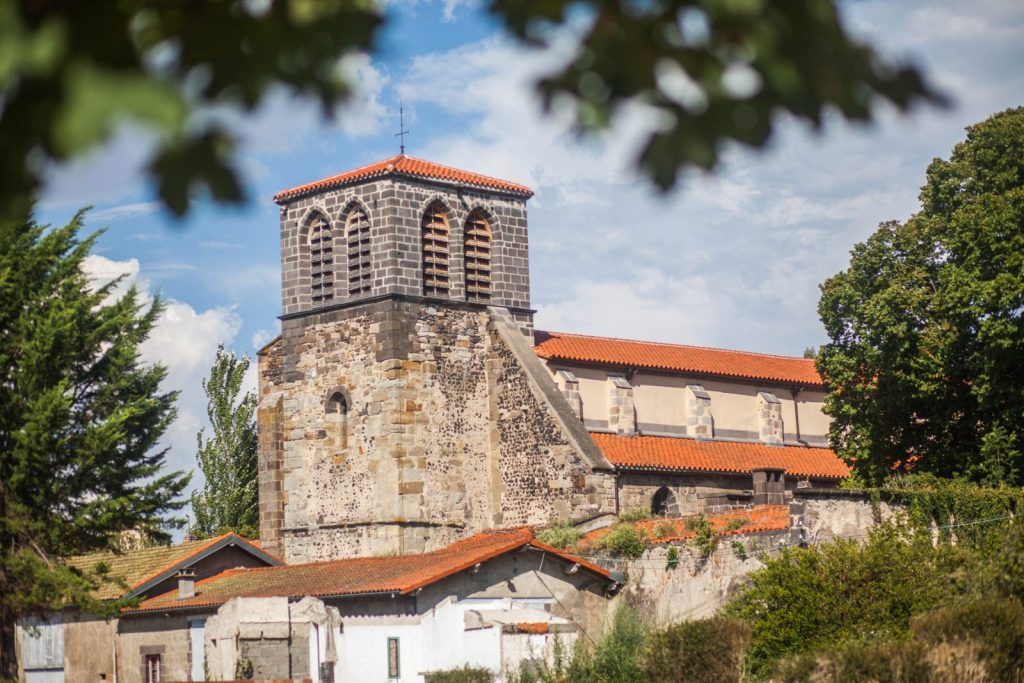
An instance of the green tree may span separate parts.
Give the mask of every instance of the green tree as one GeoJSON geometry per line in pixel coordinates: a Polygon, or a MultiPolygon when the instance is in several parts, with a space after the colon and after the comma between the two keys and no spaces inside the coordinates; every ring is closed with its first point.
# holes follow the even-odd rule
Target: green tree
{"type": "MultiPolygon", "coordinates": [[[[372,50],[383,16],[374,0],[213,0],[189,3],[134,0],[48,3],[0,0],[0,216],[38,190],[45,161],[65,161],[106,140],[123,120],[137,122],[155,133],[158,144],[147,168],[163,203],[177,215],[186,212],[196,191],[207,191],[218,200],[238,201],[243,198],[234,163],[232,135],[208,113],[212,107],[250,113],[276,90],[316,97],[330,115],[351,90],[339,59],[354,52],[372,50]]],[[[664,0],[657,2],[492,0],[489,11],[514,35],[531,44],[548,42],[553,34],[577,34],[580,40],[566,67],[538,84],[546,98],[573,101],[582,130],[602,128],[625,105],[639,103],[658,111],[664,124],[651,134],[638,163],[660,188],[670,188],[683,167],[713,168],[726,141],[760,147],[769,139],[778,114],[786,113],[820,127],[825,110],[835,109],[848,119],[868,120],[876,100],[904,109],[920,97],[938,99],[914,68],[889,65],[869,46],[853,38],[842,25],[835,0],[664,0]]]]}
{"type": "Polygon", "coordinates": [[[118,298],[116,281],[91,289],[81,267],[99,235],[79,239],[84,214],[80,213],[61,229],[38,225],[30,219],[0,222],[0,677],[15,677],[13,626],[19,617],[67,605],[103,612],[89,597],[89,589],[100,577],[79,575],[60,563],[58,558],[108,548],[123,531],[139,530],[166,542],[164,526],[179,521],[167,516],[184,505],[178,500],[189,479],[180,472],[164,473],[166,451],[156,445],[174,416],[175,392],[161,391],[165,368],[140,362],[139,345],[147,338],[162,308],[159,299],[145,305],[133,286],[118,298]]]}
{"type": "Polygon", "coordinates": [[[258,438],[254,417],[258,397],[251,391],[240,396],[242,385],[250,365],[248,357],[239,358],[220,346],[208,378],[202,382],[208,399],[207,412],[213,435],[204,440],[204,429],[197,434],[197,460],[205,478],[204,490],[192,493],[192,505],[195,516],[194,532],[207,537],[231,530],[249,538],[257,538],[259,522],[258,497],[258,438]]]}
{"type": "Polygon", "coordinates": [[[865,242],[854,247],[849,268],[824,282],[818,311],[831,341],[820,349],[816,367],[830,387],[824,410],[832,417],[831,442],[867,482],[879,482],[896,473],[914,471],[949,476],[963,475],[985,483],[1024,484],[1024,220],[1024,107],[1003,111],[968,129],[967,140],[957,145],[948,160],[933,160],[920,195],[921,209],[904,223],[886,222],[865,242]]]}

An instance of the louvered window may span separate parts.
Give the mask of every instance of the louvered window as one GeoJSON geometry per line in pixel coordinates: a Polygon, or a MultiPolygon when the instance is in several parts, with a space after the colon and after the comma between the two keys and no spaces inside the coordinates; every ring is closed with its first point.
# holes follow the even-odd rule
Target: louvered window
{"type": "Polygon", "coordinates": [[[491,231],[488,222],[480,212],[474,212],[468,218],[465,225],[465,276],[467,299],[489,300],[491,292],[491,231]]]}
{"type": "Polygon", "coordinates": [[[346,221],[346,229],[348,256],[348,289],[350,297],[370,292],[372,281],[370,235],[370,227],[367,215],[361,208],[356,207],[351,210],[346,221]]]}
{"type": "Polygon", "coordinates": [[[435,203],[424,213],[421,229],[423,253],[423,293],[427,296],[448,296],[450,287],[449,264],[449,226],[443,207],[435,203]]]}
{"type": "Polygon", "coordinates": [[[317,215],[311,223],[309,235],[311,292],[313,304],[326,304],[333,300],[334,261],[333,248],[333,236],[328,222],[323,216],[317,215]]]}

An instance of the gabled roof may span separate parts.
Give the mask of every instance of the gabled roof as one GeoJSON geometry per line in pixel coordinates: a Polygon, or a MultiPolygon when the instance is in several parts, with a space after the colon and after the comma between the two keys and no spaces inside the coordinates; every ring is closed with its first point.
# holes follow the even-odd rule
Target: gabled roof
{"type": "Polygon", "coordinates": [[[673,372],[730,377],[807,386],[823,386],[822,381],[816,370],[814,360],[795,357],[770,355],[750,352],[562,333],[537,331],[535,335],[535,351],[540,358],[624,367],[643,368],[673,372]]]}
{"type": "Polygon", "coordinates": [[[777,446],[755,443],[708,441],[677,437],[630,436],[601,433],[591,433],[592,438],[615,468],[635,470],[678,471],[700,471],[730,473],[749,473],[754,469],[763,467],[782,468],[789,475],[828,479],[841,479],[849,476],[850,468],[830,449],[806,447],[777,446]]]}
{"type": "Polygon", "coordinates": [[[280,204],[302,195],[323,190],[348,183],[390,176],[406,176],[438,180],[496,190],[523,196],[528,198],[533,195],[532,189],[523,185],[414,158],[403,154],[376,162],[359,168],[279,192],[274,197],[274,201],[280,204]]]}
{"type": "Polygon", "coordinates": [[[85,572],[94,572],[100,563],[108,568],[108,576],[118,582],[101,583],[92,595],[99,600],[109,600],[134,597],[172,577],[179,571],[188,567],[223,548],[234,545],[270,565],[280,565],[280,560],[265,552],[256,544],[233,533],[228,533],[215,538],[182,543],[177,545],[152,547],[122,552],[106,552],[73,557],[66,560],[67,565],[85,572]]]}
{"type": "Polygon", "coordinates": [[[176,590],[146,600],[136,607],[124,611],[133,612],[215,606],[237,597],[340,597],[373,594],[391,594],[406,595],[478,564],[527,546],[543,550],[568,562],[579,563],[581,567],[606,580],[611,580],[609,572],[601,567],[537,541],[529,528],[485,531],[436,551],[414,555],[356,558],[268,568],[230,570],[196,584],[196,597],[179,601],[176,590]]]}

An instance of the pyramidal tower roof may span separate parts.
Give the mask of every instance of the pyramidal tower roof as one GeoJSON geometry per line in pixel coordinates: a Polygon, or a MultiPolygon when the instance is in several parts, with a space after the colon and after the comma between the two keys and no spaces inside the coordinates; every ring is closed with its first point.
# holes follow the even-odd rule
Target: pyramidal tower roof
{"type": "Polygon", "coordinates": [[[350,183],[392,176],[421,178],[461,185],[500,191],[528,198],[534,194],[527,186],[476,173],[469,172],[402,154],[332,176],[278,192],[274,197],[274,201],[279,204],[286,203],[301,196],[350,183]]]}

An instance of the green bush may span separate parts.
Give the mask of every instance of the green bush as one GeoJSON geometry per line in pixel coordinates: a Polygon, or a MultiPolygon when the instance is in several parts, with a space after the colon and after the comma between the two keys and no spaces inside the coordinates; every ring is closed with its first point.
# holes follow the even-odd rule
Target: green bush
{"type": "Polygon", "coordinates": [[[736,557],[742,561],[746,560],[748,556],[745,544],[738,540],[732,540],[731,546],[733,550],[736,557]]]}
{"type": "Polygon", "coordinates": [[[724,683],[742,680],[744,672],[744,655],[750,639],[750,627],[740,620],[718,617],[680,623],[648,635],[641,661],[646,678],[651,683],[672,683],[683,681],[690,683],[724,683]]]}
{"type": "Polygon", "coordinates": [[[712,527],[706,516],[702,514],[696,519],[687,524],[695,533],[694,537],[691,541],[691,545],[696,549],[698,553],[703,559],[707,559],[713,553],[717,546],[717,540],[712,527]]]}
{"type": "Polygon", "coordinates": [[[659,522],[654,526],[653,531],[654,537],[658,539],[676,535],[676,524],[668,520],[659,522]]]}
{"type": "Polygon", "coordinates": [[[680,562],[679,548],[673,545],[668,548],[666,559],[666,569],[673,569],[677,568],[680,562]]]}
{"type": "Polygon", "coordinates": [[[806,549],[789,549],[765,561],[765,567],[750,575],[748,583],[727,606],[726,613],[744,620],[753,628],[749,655],[751,672],[763,677],[780,658],[829,647],[843,641],[858,642],[868,639],[902,638],[910,634],[910,618],[947,603],[964,592],[962,555],[957,548],[945,545],[932,546],[930,537],[910,532],[900,524],[884,524],[875,528],[864,545],[852,540],[839,540],[806,549]]]}
{"type": "Polygon", "coordinates": [[[537,539],[543,543],[561,549],[571,549],[583,536],[582,532],[567,521],[557,520],[549,527],[540,531],[537,535],[537,539]]]}
{"type": "Polygon", "coordinates": [[[991,681],[1024,681],[1024,608],[1019,601],[987,598],[928,612],[912,621],[912,639],[846,643],[817,652],[808,653],[779,662],[773,679],[785,683],[820,681],[868,681],[910,683],[981,683],[991,681]]]}
{"type": "Polygon", "coordinates": [[[618,515],[621,522],[629,522],[629,523],[647,520],[651,518],[651,513],[648,509],[638,507],[624,510],[618,515]]]}
{"type": "Polygon", "coordinates": [[[733,518],[728,521],[725,526],[725,531],[734,531],[740,529],[749,524],[750,524],[751,520],[747,518],[733,518]]]}
{"type": "Polygon", "coordinates": [[[945,653],[969,653],[976,657],[984,667],[987,681],[1024,681],[1024,606],[1014,598],[986,598],[934,611],[913,619],[912,626],[915,637],[927,646],[934,671],[949,669],[948,663],[939,658],[945,653]]]}
{"type": "Polygon", "coordinates": [[[469,667],[468,665],[461,668],[424,673],[426,683],[493,683],[495,676],[490,670],[484,668],[474,667],[469,667]]]}
{"type": "Polygon", "coordinates": [[[647,541],[646,534],[629,523],[619,523],[610,530],[600,541],[600,546],[612,554],[630,558],[638,558],[643,554],[647,541]]]}

